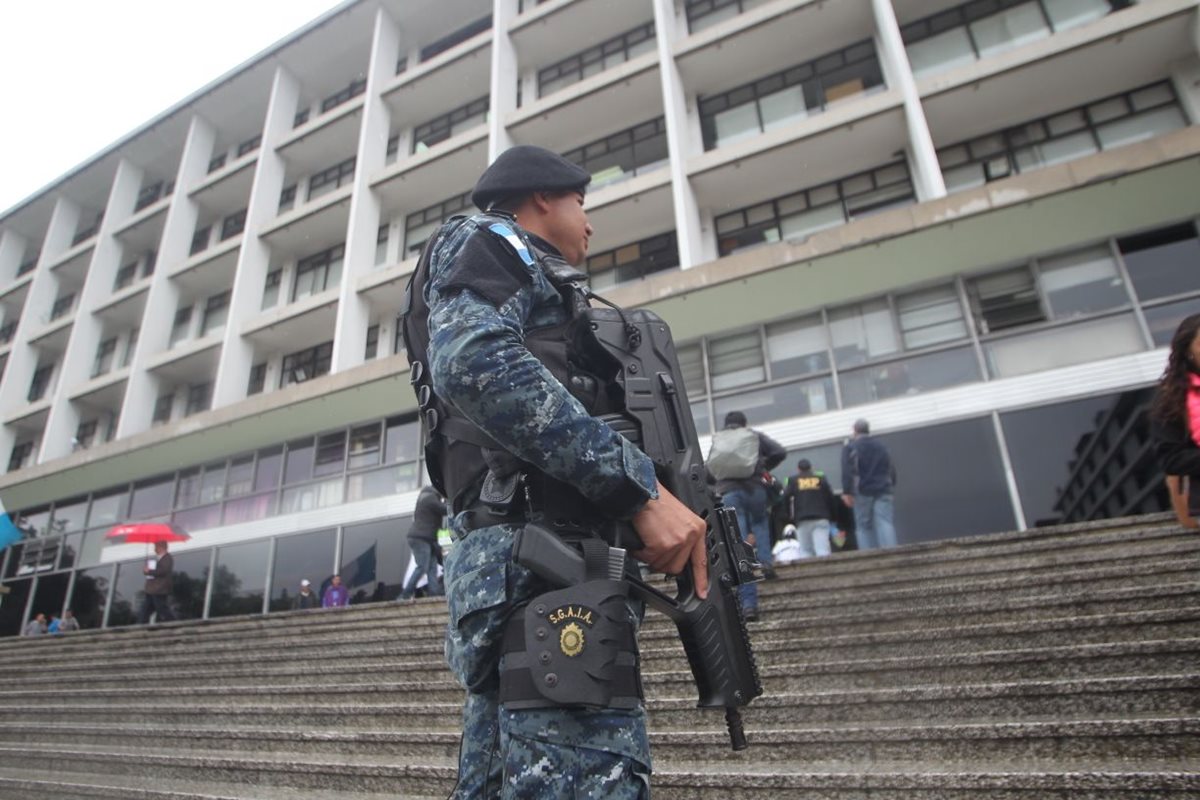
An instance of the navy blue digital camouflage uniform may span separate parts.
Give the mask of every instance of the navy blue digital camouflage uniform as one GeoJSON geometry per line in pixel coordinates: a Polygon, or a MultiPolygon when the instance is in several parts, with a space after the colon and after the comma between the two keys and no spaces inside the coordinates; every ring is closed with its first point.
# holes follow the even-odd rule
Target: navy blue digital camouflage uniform
{"type": "MultiPolygon", "coordinates": [[[[524,332],[565,321],[569,312],[562,296],[540,269],[487,228],[501,217],[478,215],[447,229],[432,254],[425,298],[429,306],[429,364],[436,394],[520,459],[575,487],[616,518],[629,519],[648,499],[657,495],[651,459],[588,412],[524,346],[524,332]]],[[[449,615],[446,644],[446,661],[467,692],[456,798],[648,798],[650,761],[643,706],[632,710],[559,708],[505,710],[498,701],[498,678],[505,625],[514,608],[553,588],[511,559],[515,524],[494,525],[464,533],[465,515],[459,513],[451,523],[459,540],[445,561],[449,615]]],[[[555,254],[553,247],[538,238],[537,246],[555,254]]]]}

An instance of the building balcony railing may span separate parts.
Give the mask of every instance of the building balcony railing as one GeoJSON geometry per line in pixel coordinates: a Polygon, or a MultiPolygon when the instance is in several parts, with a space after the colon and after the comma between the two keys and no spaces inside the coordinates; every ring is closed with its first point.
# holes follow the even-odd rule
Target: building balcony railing
{"type": "Polygon", "coordinates": [[[881,69],[872,41],[866,40],[716,95],[699,98],[698,103],[705,150],[709,150],[731,144],[798,121],[826,110],[830,105],[858,95],[886,90],[881,69]]]}
{"type": "Polygon", "coordinates": [[[974,0],[903,26],[901,32],[914,75],[919,77],[992,56],[1087,23],[1130,5],[1133,0],[974,0]]]}

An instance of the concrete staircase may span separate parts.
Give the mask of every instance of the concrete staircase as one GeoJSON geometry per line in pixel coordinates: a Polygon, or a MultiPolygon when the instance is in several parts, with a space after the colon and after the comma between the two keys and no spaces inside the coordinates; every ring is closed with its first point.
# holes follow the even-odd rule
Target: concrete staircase
{"type": "MultiPolygon", "coordinates": [[[[654,798],[745,798],[989,800],[1200,798],[1200,538],[1161,516],[928,543],[887,552],[851,553],[779,568],[779,579],[762,585],[761,621],[751,626],[767,693],[745,712],[751,748],[741,754],[730,751],[721,712],[696,710],[694,688],[672,625],[651,614],[641,636],[655,767],[654,798]]],[[[441,662],[442,602],[423,601],[411,606],[383,605],[95,632],[62,638],[0,641],[0,799],[232,800],[335,797],[350,800],[446,797],[454,782],[462,696],[441,662]]]]}

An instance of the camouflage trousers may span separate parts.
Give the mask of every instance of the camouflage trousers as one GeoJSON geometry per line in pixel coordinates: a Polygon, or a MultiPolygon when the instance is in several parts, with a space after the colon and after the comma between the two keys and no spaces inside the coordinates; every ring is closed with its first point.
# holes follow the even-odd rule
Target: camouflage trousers
{"type": "Polygon", "coordinates": [[[455,800],[506,798],[570,798],[636,800],[649,797],[650,756],[643,707],[632,710],[557,708],[508,710],[499,702],[498,691],[504,631],[512,610],[552,587],[512,561],[513,526],[498,526],[474,531],[454,545],[445,562],[449,622],[445,649],[448,665],[466,690],[458,782],[452,795],[455,800]]]}

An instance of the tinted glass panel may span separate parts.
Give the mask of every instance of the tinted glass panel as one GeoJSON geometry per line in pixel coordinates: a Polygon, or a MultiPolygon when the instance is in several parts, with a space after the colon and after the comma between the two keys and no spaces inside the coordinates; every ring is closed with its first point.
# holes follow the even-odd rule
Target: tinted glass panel
{"type": "Polygon", "coordinates": [[[867,367],[839,374],[844,406],[850,406],[980,380],[979,366],[973,350],[970,346],[867,367]]]}
{"type": "Polygon", "coordinates": [[[740,410],[746,414],[752,425],[766,421],[820,412],[836,407],[832,378],[827,376],[811,380],[770,387],[725,397],[713,398],[715,420],[721,421],[729,411],[740,410]]]}
{"type": "Polygon", "coordinates": [[[418,458],[419,448],[419,424],[416,420],[409,421],[392,419],[387,421],[385,440],[386,445],[385,462],[389,463],[404,460],[412,460],[418,458]]]}
{"type": "Polygon", "coordinates": [[[1000,415],[1027,523],[1031,526],[1165,510],[1161,471],[1155,460],[1145,412],[1151,393],[1143,390],[1050,405],[1000,415]]]}
{"type": "Polygon", "coordinates": [[[165,514],[170,511],[172,502],[174,486],[174,476],[136,486],[133,492],[130,511],[130,517],[135,520],[142,521],[147,521],[165,514]]]}
{"type": "Polygon", "coordinates": [[[284,475],[284,484],[290,484],[309,479],[313,476],[313,461],[314,447],[311,438],[288,443],[286,467],[284,475]]]}
{"type": "Polygon", "coordinates": [[[994,429],[990,418],[980,418],[878,436],[888,448],[898,474],[895,496],[895,522],[899,543],[949,538],[1015,529],[1016,525],[994,429]]]}
{"type": "Polygon", "coordinates": [[[311,582],[313,590],[318,592],[329,583],[335,554],[336,530],[326,530],[294,536],[282,537],[276,540],[276,553],[270,599],[270,611],[290,610],[303,578],[311,582]]]}
{"type": "Polygon", "coordinates": [[[81,498],[73,501],[65,501],[56,504],[53,516],[53,527],[55,532],[62,533],[80,530],[85,526],[87,514],[87,498],[81,498]]]}
{"type": "Polygon", "coordinates": [[[26,579],[8,581],[4,584],[10,591],[0,603],[0,636],[18,636],[21,631],[25,609],[32,586],[32,579],[26,579]]]}
{"type": "Polygon", "coordinates": [[[354,502],[358,500],[400,493],[417,488],[419,472],[418,462],[410,462],[358,473],[347,477],[345,502],[354,502]]]}
{"type": "Polygon", "coordinates": [[[1109,248],[1105,245],[1052,258],[1043,259],[1039,265],[1042,285],[1052,311],[1053,318],[1057,319],[1104,310],[1127,304],[1130,300],[1109,248]]]}
{"type": "Polygon", "coordinates": [[[38,577],[31,614],[44,613],[48,623],[52,615],[61,615],[66,603],[66,595],[69,579],[69,573],[57,573],[38,577]]]}
{"type": "Polygon", "coordinates": [[[125,518],[125,504],[128,498],[128,492],[123,490],[116,492],[97,496],[93,498],[88,521],[89,526],[94,527],[114,524],[125,518]]]}
{"type": "Polygon", "coordinates": [[[1145,309],[1144,313],[1154,341],[1156,346],[1168,346],[1179,324],[1186,317],[1200,312],[1200,297],[1145,309]]]}
{"type": "Polygon", "coordinates": [[[1045,330],[984,343],[985,355],[993,377],[1008,377],[1137,352],[1143,349],[1142,335],[1131,314],[1127,314],[1045,330]]]}
{"type": "Polygon", "coordinates": [[[254,487],[256,491],[277,487],[280,479],[282,460],[282,448],[273,448],[259,452],[254,487]]]}
{"type": "Polygon", "coordinates": [[[135,624],[144,594],[145,576],[141,573],[146,561],[138,560],[117,565],[117,574],[114,594],[109,612],[108,627],[117,627],[135,624]]]}
{"type": "Polygon", "coordinates": [[[1195,227],[1188,224],[1118,240],[1118,246],[1139,299],[1146,300],[1200,290],[1200,242],[1197,238],[1195,227]]]}
{"type": "Polygon", "coordinates": [[[179,619],[200,619],[203,615],[204,602],[211,555],[211,547],[206,549],[172,554],[174,564],[173,573],[173,588],[172,593],[173,609],[179,619]]]}
{"type": "Polygon", "coordinates": [[[77,571],[70,606],[81,627],[85,629],[93,629],[101,627],[108,591],[112,577],[113,567],[110,565],[77,571]]]}
{"type": "Polygon", "coordinates": [[[266,578],[269,542],[261,541],[219,548],[211,593],[209,617],[215,617],[243,614],[256,614],[262,612],[266,578]]]}
{"type": "Polygon", "coordinates": [[[410,518],[394,518],[350,527],[344,529],[342,560],[340,574],[350,594],[352,603],[396,599],[402,588],[402,581],[409,559],[409,552],[406,535],[411,522],[410,518]]]}

